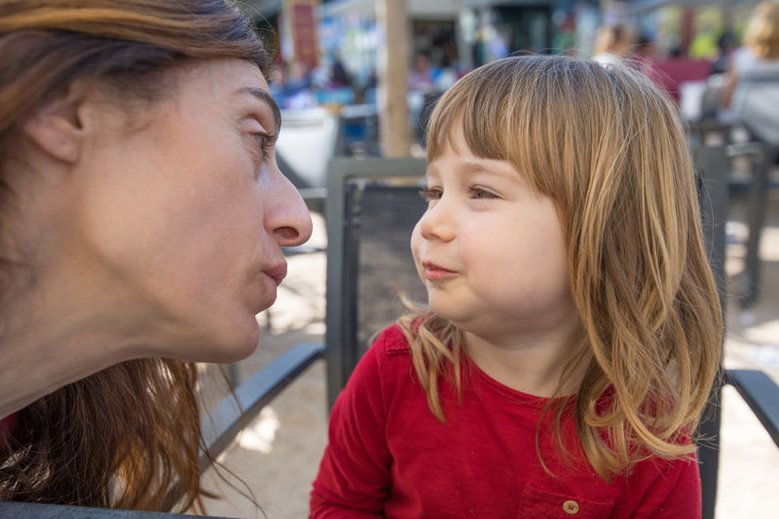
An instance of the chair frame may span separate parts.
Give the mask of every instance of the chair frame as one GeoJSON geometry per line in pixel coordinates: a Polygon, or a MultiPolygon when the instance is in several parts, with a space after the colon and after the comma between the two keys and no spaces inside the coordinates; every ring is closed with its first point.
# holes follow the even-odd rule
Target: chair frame
{"type": "Polygon", "coordinates": [[[337,157],[330,162],[328,170],[328,194],[325,206],[326,225],[328,238],[327,255],[326,319],[325,355],[327,372],[328,409],[332,407],[336,397],[345,384],[358,360],[357,355],[358,348],[353,331],[355,324],[355,302],[346,300],[346,294],[351,294],[356,283],[356,266],[353,256],[353,250],[346,248],[352,244],[347,243],[345,185],[354,179],[376,180],[386,178],[422,178],[426,169],[426,161],[422,159],[408,158],[389,159],[379,158],[369,158],[361,159],[337,157]]]}

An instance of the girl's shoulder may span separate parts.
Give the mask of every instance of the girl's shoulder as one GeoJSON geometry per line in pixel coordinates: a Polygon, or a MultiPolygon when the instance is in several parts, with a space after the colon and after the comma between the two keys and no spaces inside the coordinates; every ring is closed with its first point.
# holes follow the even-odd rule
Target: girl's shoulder
{"type": "Polygon", "coordinates": [[[367,406],[372,409],[386,409],[396,397],[405,395],[408,391],[413,390],[414,384],[408,383],[414,380],[409,374],[413,368],[409,345],[401,328],[397,325],[393,325],[384,329],[376,336],[371,345],[358,362],[346,383],[345,387],[339,396],[339,400],[350,400],[354,402],[362,402],[357,407],[363,407],[367,406]],[[372,402],[369,406],[364,402],[372,402]]]}
{"type": "Polygon", "coordinates": [[[408,340],[399,324],[395,323],[381,331],[377,338],[374,342],[372,348],[378,348],[377,353],[388,356],[407,355],[411,355],[410,346],[408,340]]]}
{"type": "Polygon", "coordinates": [[[360,359],[354,372],[370,372],[373,377],[378,372],[383,372],[394,369],[402,369],[411,364],[411,352],[409,344],[401,327],[396,323],[384,329],[374,336],[370,346],[360,359]]]}

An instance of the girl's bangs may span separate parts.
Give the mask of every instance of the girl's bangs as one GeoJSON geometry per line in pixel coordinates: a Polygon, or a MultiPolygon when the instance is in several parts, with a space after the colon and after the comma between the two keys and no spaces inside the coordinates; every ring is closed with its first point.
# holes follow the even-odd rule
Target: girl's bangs
{"type": "Polygon", "coordinates": [[[466,76],[458,82],[441,97],[434,110],[427,129],[428,142],[427,157],[430,162],[440,156],[448,146],[457,152],[461,152],[456,143],[457,132],[462,132],[466,144],[471,152],[478,157],[490,159],[505,160],[509,157],[509,143],[510,131],[506,124],[507,98],[508,92],[504,89],[489,87],[489,74],[466,76]]]}

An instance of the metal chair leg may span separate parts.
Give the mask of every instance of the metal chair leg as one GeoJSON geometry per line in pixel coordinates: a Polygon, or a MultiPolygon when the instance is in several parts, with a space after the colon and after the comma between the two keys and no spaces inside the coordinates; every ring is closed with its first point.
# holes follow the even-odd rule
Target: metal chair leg
{"type": "Polygon", "coordinates": [[[747,308],[756,302],[759,296],[761,267],[760,262],[760,245],[761,237],[766,218],[770,186],[770,170],[777,156],[777,148],[773,146],[766,146],[753,160],[754,173],[752,186],[750,194],[748,214],[748,237],[746,247],[745,268],[741,276],[739,289],[739,302],[742,308],[747,308]]]}

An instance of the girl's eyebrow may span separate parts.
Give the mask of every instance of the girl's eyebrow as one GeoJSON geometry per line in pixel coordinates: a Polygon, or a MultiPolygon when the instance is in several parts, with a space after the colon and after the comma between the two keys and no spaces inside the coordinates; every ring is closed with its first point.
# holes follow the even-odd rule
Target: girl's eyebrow
{"type": "Polygon", "coordinates": [[[238,90],[238,93],[249,94],[270,108],[272,114],[275,127],[275,133],[278,133],[281,127],[281,114],[279,106],[269,93],[259,88],[249,87],[245,87],[238,90]]]}
{"type": "Polygon", "coordinates": [[[459,161],[459,165],[458,169],[464,173],[471,174],[482,174],[492,176],[499,178],[513,178],[515,174],[507,163],[493,159],[464,159],[459,161]]]}

